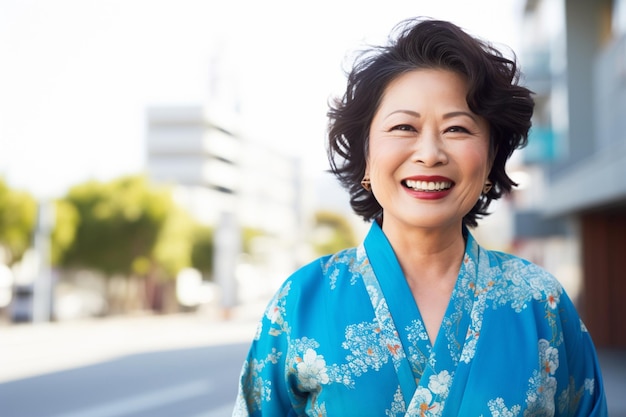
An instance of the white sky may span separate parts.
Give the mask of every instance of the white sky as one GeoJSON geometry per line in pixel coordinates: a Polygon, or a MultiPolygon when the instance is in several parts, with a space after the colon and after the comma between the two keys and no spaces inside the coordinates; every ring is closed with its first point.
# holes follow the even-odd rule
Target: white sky
{"type": "Polygon", "coordinates": [[[420,15],[451,20],[472,33],[497,44],[505,44],[517,51],[522,0],[343,0],[290,1],[227,0],[0,0],[0,174],[14,187],[25,189],[40,197],[62,196],[69,186],[94,178],[106,180],[123,174],[143,171],[145,159],[145,109],[151,105],[201,105],[217,92],[210,89],[211,61],[219,49],[223,60],[234,65],[227,72],[229,80],[235,80],[245,124],[240,129],[252,139],[265,141],[291,154],[305,156],[313,172],[325,169],[324,142],[326,99],[341,92],[344,81],[342,67],[349,52],[367,43],[382,43],[393,25],[406,18],[420,15]]]}

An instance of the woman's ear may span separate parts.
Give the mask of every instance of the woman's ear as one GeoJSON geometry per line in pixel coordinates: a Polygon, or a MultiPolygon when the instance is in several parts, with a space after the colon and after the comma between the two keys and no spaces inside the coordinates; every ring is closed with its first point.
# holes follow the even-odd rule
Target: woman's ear
{"type": "Polygon", "coordinates": [[[361,185],[366,191],[370,192],[371,190],[371,183],[369,174],[369,170],[366,164],[366,167],[364,175],[361,181],[361,185]]]}

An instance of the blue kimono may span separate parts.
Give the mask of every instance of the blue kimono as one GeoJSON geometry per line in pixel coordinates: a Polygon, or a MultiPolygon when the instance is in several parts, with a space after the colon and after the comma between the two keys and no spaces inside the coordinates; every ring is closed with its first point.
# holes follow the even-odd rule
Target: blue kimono
{"type": "Polygon", "coordinates": [[[238,396],[233,416],[335,416],[339,417],[462,416],[481,417],[548,416],[607,416],[607,409],[598,361],[592,341],[573,305],[556,279],[537,266],[514,256],[481,248],[466,230],[466,253],[435,343],[431,345],[417,306],[392,248],[378,224],[374,222],[362,245],[316,261],[298,270],[282,286],[268,306],[242,370],[238,396]]]}

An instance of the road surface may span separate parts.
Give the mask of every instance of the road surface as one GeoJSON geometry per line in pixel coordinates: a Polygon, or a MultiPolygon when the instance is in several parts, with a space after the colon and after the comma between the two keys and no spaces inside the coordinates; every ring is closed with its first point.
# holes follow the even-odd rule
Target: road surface
{"type": "Polygon", "coordinates": [[[0,417],[225,417],[231,415],[237,388],[238,376],[256,326],[254,320],[217,321],[197,314],[186,315],[130,317],[65,323],[9,326],[0,327],[0,417]]]}

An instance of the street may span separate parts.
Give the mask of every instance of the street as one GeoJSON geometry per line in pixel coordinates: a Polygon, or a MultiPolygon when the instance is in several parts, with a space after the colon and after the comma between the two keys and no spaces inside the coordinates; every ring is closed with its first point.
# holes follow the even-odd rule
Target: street
{"type": "Polygon", "coordinates": [[[0,327],[0,417],[230,417],[236,394],[239,373],[256,325],[253,320],[215,321],[197,314],[187,315],[92,320],[83,322],[10,326],[0,327]]]}

